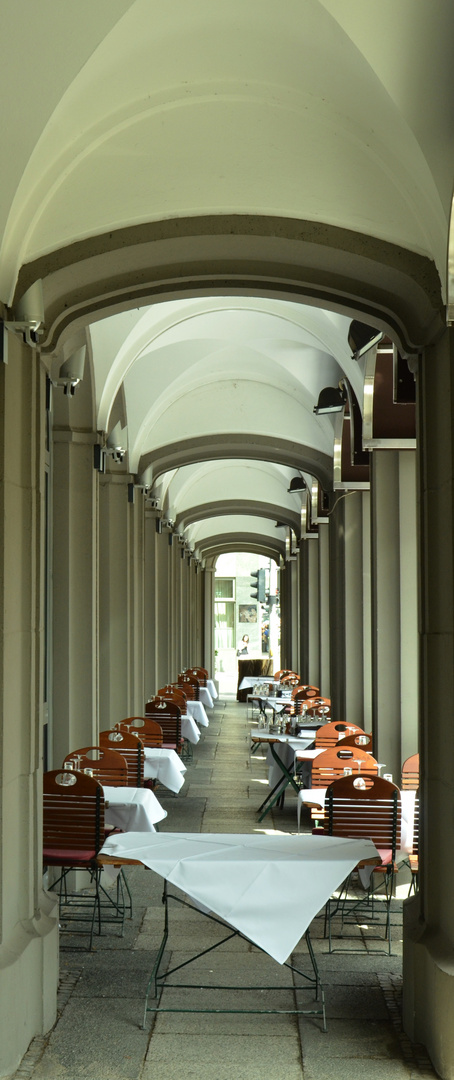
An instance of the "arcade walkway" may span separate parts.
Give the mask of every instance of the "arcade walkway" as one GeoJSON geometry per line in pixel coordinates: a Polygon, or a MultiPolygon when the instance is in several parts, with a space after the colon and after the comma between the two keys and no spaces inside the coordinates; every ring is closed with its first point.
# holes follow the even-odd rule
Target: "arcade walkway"
{"type": "MultiPolygon", "coordinates": [[[[317,920],[311,929],[326,993],[328,1033],[322,1033],[319,1018],[304,1018],[299,1022],[292,1016],[268,1016],[161,1014],[154,1026],[149,1018],[146,1031],[140,1030],[145,988],[162,929],[161,882],[153,873],[137,868],[130,872],[136,911],[123,939],[105,934],[97,943],[96,952],[62,951],[59,1019],[52,1033],[43,1039],[35,1039],[12,1080],[204,1080],[365,1080],[412,1080],[436,1077],[422,1049],[411,1045],[401,1031],[399,1012],[401,957],[363,953],[329,957],[317,920]]],[[[263,797],[266,772],[264,758],[249,759],[247,708],[231,698],[217,705],[188,770],[186,785],[178,798],[159,793],[169,814],[160,831],[247,832],[257,827],[256,809],[263,797]]],[[[231,942],[220,952],[209,955],[207,968],[225,982],[289,981],[290,973],[242,942],[231,942]]],[[[172,917],[172,944],[179,958],[190,952],[199,919],[183,909],[172,917]]],[[[294,832],[296,823],[295,799],[288,796],[285,808],[263,823],[268,828],[294,832]]],[[[401,922],[397,902],[393,930],[395,954],[400,952],[401,922]]],[[[307,963],[305,948],[295,962],[304,969],[307,963]]],[[[177,991],[168,991],[176,1005],[181,999],[177,991]]],[[[238,1005],[233,991],[231,1005],[238,1005]]],[[[287,1001],[292,1008],[291,989],[287,1001]]]]}

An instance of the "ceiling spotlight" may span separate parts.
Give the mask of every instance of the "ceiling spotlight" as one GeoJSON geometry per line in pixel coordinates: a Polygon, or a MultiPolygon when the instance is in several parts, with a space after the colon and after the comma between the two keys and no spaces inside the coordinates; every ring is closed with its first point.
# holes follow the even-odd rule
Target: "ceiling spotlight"
{"type": "Polygon", "coordinates": [[[314,407],[313,412],[317,415],[321,415],[343,411],[342,410],[347,402],[347,392],[342,384],[337,387],[328,387],[323,389],[320,393],[317,405],[314,407]]]}
{"type": "Polygon", "coordinates": [[[350,325],[348,335],[348,344],[352,351],[352,358],[357,360],[366,352],[381,341],[385,337],[384,333],[375,328],[354,319],[350,325]]]}
{"type": "Polygon", "coordinates": [[[305,490],[307,487],[306,481],[300,476],[296,476],[291,479],[289,488],[286,490],[289,492],[295,492],[305,490]]]}

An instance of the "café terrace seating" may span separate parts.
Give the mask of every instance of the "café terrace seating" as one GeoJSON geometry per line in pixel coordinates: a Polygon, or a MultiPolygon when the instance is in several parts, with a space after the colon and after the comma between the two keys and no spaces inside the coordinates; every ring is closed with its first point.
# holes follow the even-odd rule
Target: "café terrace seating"
{"type": "Polygon", "coordinates": [[[201,686],[207,686],[207,682],[209,675],[208,670],[200,667],[193,667],[185,670],[184,674],[190,675],[197,679],[201,686]]]}
{"type": "Polygon", "coordinates": [[[163,744],[163,733],[161,725],[147,716],[135,716],[124,719],[120,724],[119,729],[122,731],[129,731],[140,739],[144,747],[161,747],[163,744]]]}
{"type": "Polygon", "coordinates": [[[419,790],[419,753],[416,753],[407,758],[402,765],[402,790],[419,790]]]}
{"type": "Polygon", "coordinates": [[[181,735],[181,712],[178,706],[174,702],[162,697],[156,697],[147,702],[145,708],[146,716],[156,722],[161,726],[163,734],[163,740],[162,744],[164,748],[174,749],[180,756],[182,752],[184,741],[181,735]]]}
{"type": "Polygon", "coordinates": [[[355,747],[369,753],[373,752],[372,734],[367,734],[362,731],[357,733],[348,735],[339,740],[339,744],[343,747],[355,747]]]}
{"type": "MultiPolygon", "coordinates": [[[[385,907],[384,935],[388,943],[388,952],[391,956],[391,934],[390,907],[392,898],[394,878],[397,871],[396,856],[401,840],[401,799],[399,789],[393,784],[377,776],[352,776],[335,780],[326,790],[324,813],[324,833],[332,836],[371,839],[377,849],[381,861],[373,867],[365,894],[360,896],[351,892],[351,874],[336,896],[331,898],[326,905],[325,914],[329,940],[329,952],[348,951],[341,948],[332,949],[333,919],[340,918],[340,937],[344,936],[344,927],[350,923],[380,924],[380,914],[385,907]]],[[[355,869],[362,870],[367,869],[360,864],[355,869]]]]}
{"type": "MultiPolygon", "coordinates": [[[[104,843],[105,836],[103,787],[98,780],[79,771],[59,770],[45,772],[43,779],[43,868],[58,867],[62,872],[50,888],[59,890],[60,922],[60,933],[82,934],[89,937],[89,950],[92,950],[95,927],[101,934],[101,923],[104,916],[100,882],[102,868],[97,861],[97,856],[104,843]],[[89,894],[71,891],[68,887],[68,875],[71,870],[86,870],[89,875],[90,890],[89,894]]],[[[107,921],[119,923],[122,929],[124,921],[124,909],[119,909],[116,903],[109,902],[110,910],[107,921]]]]}
{"type": "Polygon", "coordinates": [[[121,786],[128,786],[128,770],[125,758],[117,749],[94,746],[90,746],[73,751],[64,758],[63,765],[73,762],[75,768],[80,772],[90,769],[96,778],[102,785],[121,786]]]}
{"type": "Polygon", "coordinates": [[[144,781],[144,757],[143,744],[141,740],[137,735],[130,731],[113,729],[100,732],[99,739],[99,745],[104,748],[110,748],[119,751],[126,761],[127,769],[127,780],[128,786],[137,787],[143,787],[144,781]]]}
{"type": "Polygon", "coordinates": [[[358,725],[339,722],[329,722],[317,731],[315,739],[315,744],[316,748],[328,748],[336,745],[339,740],[345,736],[358,733],[363,734],[363,730],[358,725]]]}
{"type": "Polygon", "coordinates": [[[182,688],[188,699],[193,700],[199,700],[199,680],[193,676],[185,673],[180,673],[178,676],[178,685],[182,688]]]}

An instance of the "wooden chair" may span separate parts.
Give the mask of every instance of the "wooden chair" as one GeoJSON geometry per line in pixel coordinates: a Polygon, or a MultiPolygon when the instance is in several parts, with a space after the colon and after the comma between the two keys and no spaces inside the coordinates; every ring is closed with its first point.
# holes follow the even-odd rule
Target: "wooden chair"
{"type": "Polygon", "coordinates": [[[312,767],[312,787],[326,787],[334,781],[344,776],[344,768],[352,768],[353,774],[362,775],[378,775],[378,763],[372,755],[359,748],[344,745],[344,739],[334,747],[327,749],[314,759],[312,767]]]}
{"type": "Polygon", "coordinates": [[[61,932],[87,933],[86,929],[77,929],[78,925],[88,923],[89,947],[91,951],[96,920],[101,933],[100,867],[97,862],[97,856],[104,842],[104,796],[102,787],[98,780],[79,771],[60,770],[47,771],[43,777],[43,861],[45,867],[57,867],[61,869],[61,874],[51,887],[59,889],[60,919],[61,932]],[[72,894],[67,890],[67,876],[70,870],[88,870],[94,895],[72,894]]]}
{"type": "Polygon", "coordinates": [[[339,740],[345,736],[358,733],[363,733],[363,730],[357,725],[338,722],[331,722],[326,724],[318,730],[315,739],[315,747],[318,748],[322,747],[326,748],[335,746],[339,740]]]}
{"type": "Polygon", "coordinates": [[[182,715],[186,715],[187,709],[187,698],[185,693],[182,688],[177,686],[178,687],[165,687],[158,690],[156,697],[162,697],[174,702],[180,709],[182,715]]]}
{"type": "Polygon", "coordinates": [[[326,918],[329,929],[329,952],[333,951],[331,925],[333,918],[341,914],[341,933],[348,918],[368,925],[376,921],[379,909],[382,905],[372,903],[378,892],[376,881],[378,874],[383,875],[383,897],[386,909],[385,935],[388,939],[388,951],[391,955],[391,936],[390,909],[396,865],[396,853],[400,845],[401,829],[401,805],[399,788],[377,776],[358,777],[354,775],[335,780],[327,789],[325,800],[325,831],[328,835],[371,839],[378,851],[381,861],[373,869],[365,899],[347,897],[349,878],[338,897],[327,902],[326,918]],[[362,778],[364,786],[358,786],[362,778]],[[366,905],[367,913],[363,912],[366,905]]]}
{"type": "Polygon", "coordinates": [[[291,687],[295,688],[300,685],[300,680],[298,674],[290,674],[281,676],[280,682],[283,687],[287,687],[291,686],[291,687]]]}
{"type": "Polygon", "coordinates": [[[359,732],[357,733],[348,735],[339,740],[339,745],[352,747],[355,747],[366,752],[373,753],[372,734],[367,734],[363,732],[359,732]]]}
{"type": "Polygon", "coordinates": [[[273,677],[275,681],[282,681],[283,678],[288,676],[297,677],[299,681],[299,675],[294,671],[290,669],[280,669],[279,671],[275,672],[273,677]]]}
{"type": "Polygon", "coordinates": [[[100,732],[99,739],[100,746],[104,748],[110,748],[118,750],[124,758],[127,766],[127,782],[128,786],[137,787],[143,787],[144,781],[144,757],[143,744],[140,738],[134,733],[123,730],[114,729],[100,732]]]}
{"type": "Polygon", "coordinates": [[[318,687],[306,684],[301,684],[300,688],[305,694],[305,700],[310,700],[316,698],[320,696],[320,690],[318,687]]]}
{"type": "Polygon", "coordinates": [[[199,700],[199,681],[194,676],[183,673],[178,674],[178,683],[183,689],[188,699],[199,700]]]}
{"type": "Polygon", "coordinates": [[[403,790],[419,790],[419,753],[416,753],[405,760],[402,767],[402,778],[401,785],[403,790]]]}
{"type": "Polygon", "coordinates": [[[80,759],[75,766],[79,772],[83,772],[87,769],[91,769],[95,777],[102,785],[121,786],[128,786],[128,772],[126,760],[118,750],[99,746],[91,746],[75,750],[66,756],[63,763],[80,759]]]}
{"type": "Polygon", "coordinates": [[[181,711],[175,703],[164,698],[159,697],[153,699],[147,703],[146,709],[147,717],[151,718],[161,726],[163,734],[163,747],[175,750],[180,756],[183,748],[184,741],[181,735],[181,711]]]}
{"type": "Polygon", "coordinates": [[[120,731],[129,731],[140,739],[144,747],[157,748],[161,747],[163,743],[163,733],[161,725],[152,720],[150,717],[145,716],[143,717],[130,717],[121,722],[120,727],[120,731]]]}
{"type": "Polygon", "coordinates": [[[207,686],[208,674],[208,670],[200,667],[192,667],[185,670],[185,674],[191,675],[196,678],[201,686],[207,686]]]}

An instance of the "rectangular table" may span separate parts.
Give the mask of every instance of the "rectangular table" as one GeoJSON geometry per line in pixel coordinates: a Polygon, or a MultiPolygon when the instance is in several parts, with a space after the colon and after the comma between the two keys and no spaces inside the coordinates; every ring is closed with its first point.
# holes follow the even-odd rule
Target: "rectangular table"
{"type": "Polygon", "coordinates": [[[209,727],[209,720],[202,702],[200,701],[195,701],[187,700],[186,704],[187,714],[193,717],[198,724],[205,727],[209,727]]]}
{"type": "MultiPolygon", "coordinates": [[[[264,951],[279,963],[284,964],[330,896],[360,860],[380,861],[376,848],[369,840],[307,835],[301,836],[278,835],[157,833],[148,835],[127,833],[114,836],[107,840],[100,854],[101,859],[131,860],[147,866],[178,888],[205,911],[219,917],[231,930],[227,939],[237,933],[264,951]]],[[[147,1011],[167,1011],[147,1004],[152,987],[156,996],[164,977],[158,973],[168,934],[168,905],[160,951],[146,991],[144,1023],[147,1011]]],[[[315,956],[311,955],[315,977],[312,981],[319,987],[315,956]]],[[[324,1015],[324,1002],[320,1010],[290,1010],[324,1015]]],[[[197,953],[194,960],[204,953],[197,953]]]]}
{"type": "Polygon", "coordinates": [[[199,687],[199,701],[205,706],[203,707],[213,708],[214,704],[213,699],[207,687],[199,687]]]}
{"type": "Polygon", "coordinates": [[[128,832],[140,833],[154,832],[156,824],[167,817],[167,811],[164,810],[153,792],[149,789],[124,786],[118,786],[102,785],[106,802],[105,815],[106,823],[128,832]]]}
{"type": "Polygon", "coordinates": [[[175,793],[179,792],[184,783],[186,768],[180,757],[174,750],[160,747],[155,748],[145,747],[144,750],[145,759],[144,766],[144,779],[156,779],[164,786],[175,793]]]}
{"type": "Polygon", "coordinates": [[[293,777],[295,752],[308,748],[313,744],[316,732],[321,724],[316,722],[312,725],[305,726],[299,736],[283,735],[275,734],[258,729],[251,733],[251,745],[263,743],[267,744],[276,768],[276,773],[270,771],[269,782],[272,787],[271,791],[258,809],[260,822],[269,811],[284,795],[286,787],[290,784],[297,793],[301,790],[293,777]]]}

